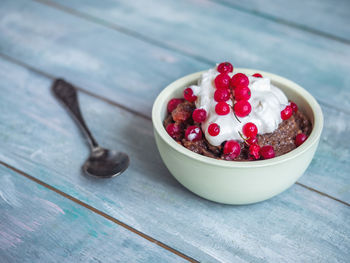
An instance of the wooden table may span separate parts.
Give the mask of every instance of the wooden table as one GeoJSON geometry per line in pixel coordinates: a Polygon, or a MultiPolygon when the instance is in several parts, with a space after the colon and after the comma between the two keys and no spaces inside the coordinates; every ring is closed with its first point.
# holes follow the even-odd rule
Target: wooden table
{"type": "Polygon", "coordinates": [[[104,1],[82,0],[1,0],[0,8],[0,262],[287,262],[350,262],[350,256],[350,135],[350,2],[346,0],[273,1],[203,0],[104,1]],[[160,158],[154,142],[150,113],[154,99],[167,84],[184,75],[211,67],[216,63],[228,60],[238,67],[257,68],[287,77],[309,90],[320,101],[325,117],[325,127],[316,156],[303,177],[287,191],[265,202],[246,206],[227,206],[207,201],[189,192],[170,175],[160,158]],[[99,180],[83,176],[80,167],[88,155],[88,149],[76,126],[50,93],[50,85],[55,77],[63,77],[80,88],[79,96],[83,114],[96,137],[103,146],[119,149],[130,154],[131,164],[125,175],[109,180],[99,180]]]}

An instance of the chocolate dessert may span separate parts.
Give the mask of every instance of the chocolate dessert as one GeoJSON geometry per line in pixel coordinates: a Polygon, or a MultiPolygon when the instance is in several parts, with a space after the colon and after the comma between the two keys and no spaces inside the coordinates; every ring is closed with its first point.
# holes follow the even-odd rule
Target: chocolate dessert
{"type": "Polygon", "coordinates": [[[258,73],[250,76],[240,73],[233,74],[233,68],[230,63],[225,62],[203,74],[197,85],[192,85],[184,89],[184,99],[180,98],[171,99],[168,103],[168,115],[164,121],[164,126],[168,134],[181,145],[194,152],[212,158],[234,161],[249,161],[272,158],[290,152],[304,142],[312,131],[311,123],[307,118],[298,108],[296,104],[288,100],[282,91],[271,84],[269,79],[258,73]]]}

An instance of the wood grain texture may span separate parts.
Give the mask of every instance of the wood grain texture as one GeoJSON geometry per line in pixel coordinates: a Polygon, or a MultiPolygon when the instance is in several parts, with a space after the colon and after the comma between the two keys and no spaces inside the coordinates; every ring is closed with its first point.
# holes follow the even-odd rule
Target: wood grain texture
{"type": "MultiPolygon", "coordinates": [[[[340,262],[346,262],[350,255],[350,226],[345,223],[350,215],[350,210],[345,205],[296,185],[280,195],[268,201],[254,205],[244,206],[230,206],[217,204],[198,197],[186,190],[171,176],[162,163],[154,142],[151,123],[147,120],[83,94],[79,94],[81,105],[88,124],[102,145],[128,152],[131,158],[131,166],[122,176],[109,180],[99,180],[82,176],[80,167],[88,154],[88,149],[71,119],[49,93],[51,81],[16,65],[0,60],[0,91],[8,96],[0,97],[0,140],[2,144],[0,151],[0,159],[81,200],[147,234],[189,256],[204,262],[329,262],[329,259],[340,262]]],[[[312,175],[307,172],[305,177],[312,175]]]]}
{"type": "Polygon", "coordinates": [[[28,262],[136,262],[188,262],[174,254],[121,227],[57,194],[0,165],[0,259],[1,263],[28,262]]]}
{"type": "Polygon", "coordinates": [[[94,92],[131,107],[140,112],[146,112],[150,114],[152,101],[155,99],[157,92],[174,80],[182,76],[196,71],[206,69],[206,65],[185,56],[153,45],[96,24],[72,16],[35,2],[22,0],[16,1],[5,0],[0,2],[0,53],[11,55],[44,71],[55,75],[62,76],[84,87],[91,87],[94,92]]]}
{"type": "Polygon", "coordinates": [[[350,69],[350,46],[345,44],[279,24],[250,14],[240,12],[209,1],[165,1],[161,0],[145,1],[56,1],[61,5],[65,4],[75,12],[82,12],[94,16],[89,19],[79,17],[36,2],[19,0],[15,1],[5,0],[0,3],[0,33],[1,52],[52,74],[58,74],[80,85],[125,105],[133,104],[133,108],[141,112],[150,113],[152,102],[158,92],[173,80],[186,74],[212,67],[214,62],[230,60],[235,66],[261,69],[279,74],[299,83],[319,99],[333,105],[342,105],[341,109],[350,112],[350,77],[348,73],[350,69]]]}
{"type": "Polygon", "coordinates": [[[329,0],[313,0],[303,1],[299,0],[295,1],[281,0],[267,0],[263,1],[255,0],[247,0],[243,1],[235,0],[213,0],[215,1],[239,10],[252,13],[273,20],[295,26],[299,28],[333,37],[339,38],[340,41],[345,40],[350,41],[350,28],[345,25],[350,25],[350,18],[349,14],[350,6],[350,1],[346,0],[339,0],[335,1],[329,0]]]}
{"type": "MultiPolygon", "coordinates": [[[[5,32],[0,52],[15,55],[21,60],[51,74],[64,76],[78,85],[98,94],[118,102],[123,105],[148,116],[153,100],[161,89],[178,76],[209,66],[168,50],[156,47],[110,29],[53,9],[31,1],[22,3],[20,11],[17,2],[1,2],[6,7],[0,28],[5,32]],[[176,62],[171,59],[166,60],[156,59],[161,54],[168,58],[176,58],[176,62]],[[133,51],[143,49],[142,53],[133,51]],[[23,47],[19,48],[22,39],[23,47]]],[[[346,161],[349,155],[347,138],[343,150],[339,150],[339,145],[332,135],[334,126],[342,128],[339,133],[346,133],[349,128],[348,124],[342,124],[349,122],[349,115],[341,113],[339,118],[332,117],[337,111],[324,105],[323,109],[330,113],[326,116],[326,123],[324,143],[319,147],[326,150],[320,155],[319,162],[313,161],[311,176],[301,179],[300,182],[347,202],[350,200],[348,172],[349,166],[346,161]],[[335,161],[338,155],[343,166],[339,169],[340,163],[335,161]],[[336,119],[336,125],[327,122],[336,119]]],[[[115,15],[122,7],[117,8],[115,2],[107,1],[104,7],[111,11],[116,22],[124,16],[115,15]]],[[[102,10],[94,6],[88,8],[93,2],[86,2],[86,6],[81,6],[80,10],[102,10]]],[[[135,5],[134,9],[126,9],[142,18],[142,12],[135,5]]],[[[311,86],[313,93],[325,89],[319,85],[311,86]]],[[[196,21],[201,19],[199,15],[184,13],[188,20],[191,15],[196,21]]],[[[306,74],[308,80],[317,78],[317,76],[310,77],[306,74]]],[[[343,73],[342,78],[347,78],[348,74],[343,73]]],[[[104,12],[104,17],[108,17],[109,12],[104,12]]],[[[72,1],[79,6],[80,1],[72,1]]],[[[223,8],[218,4],[219,11],[223,8]]],[[[126,5],[121,1],[119,5],[126,5]]],[[[148,9],[146,13],[154,11],[148,9]]],[[[218,23],[221,18],[216,17],[218,23]]],[[[335,74],[340,73],[334,69],[335,74]]],[[[209,6],[213,5],[208,1],[209,6]]]]}
{"type": "MultiPolygon", "coordinates": [[[[253,68],[273,72],[293,80],[307,89],[320,100],[335,105],[341,102],[345,110],[350,112],[350,77],[347,73],[350,69],[350,45],[342,43],[281,24],[247,13],[241,12],[214,2],[205,0],[180,0],[175,2],[170,0],[134,1],[126,1],[106,0],[102,1],[86,0],[40,0],[44,2],[54,2],[59,5],[67,7],[77,14],[89,14],[91,20],[104,24],[115,25],[124,32],[141,37],[145,40],[161,42],[161,45],[205,61],[213,61],[208,65],[212,67],[215,62],[232,61],[235,66],[253,68]],[[336,86],[337,92],[333,92],[336,86]]],[[[344,20],[342,28],[348,28],[344,20]]]]}

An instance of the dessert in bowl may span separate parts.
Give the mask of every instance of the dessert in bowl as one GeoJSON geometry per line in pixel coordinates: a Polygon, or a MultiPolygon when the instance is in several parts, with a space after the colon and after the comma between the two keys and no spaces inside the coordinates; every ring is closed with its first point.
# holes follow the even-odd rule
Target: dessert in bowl
{"type": "Polygon", "coordinates": [[[191,191],[209,200],[229,204],[247,204],[265,200],[283,191],[293,184],[305,171],[312,159],[317,147],[323,126],[323,118],[321,108],[313,97],[305,90],[291,81],[270,73],[248,69],[237,69],[221,72],[221,65],[207,71],[195,73],[173,82],[160,93],[153,106],[152,117],[156,142],[164,163],[177,180],[191,191]]]}

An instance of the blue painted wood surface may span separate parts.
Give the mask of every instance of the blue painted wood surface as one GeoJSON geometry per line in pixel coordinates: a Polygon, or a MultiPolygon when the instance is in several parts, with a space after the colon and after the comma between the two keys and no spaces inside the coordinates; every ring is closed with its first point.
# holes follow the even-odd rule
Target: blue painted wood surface
{"type": "Polygon", "coordinates": [[[110,180],[98,180],[82,176],[80,167],[88,154],[88,149],[71,119],[48,91],[52,81],[16,65],[1,60],[0,65],[1,79],[0,90],[8,96],[1,97],[0,136],[3,145],[0,151],[0,159],[81,200],[147,234],[196,259],[206,262],[257,262],[261,261],[278,262],[309,262],[313,260],[320,262],[328,262],[330,258],[343,262],[350,256],[350,226],[344,223],[350,215],[350,211],[347,206],[296,184],[284,193],[266,202],[248,206],[226,206],[207,201],[192,194],[176,182],[163,165],[154,144],[151,124],[148,120],[84,94],[79,94],[83,112],[90,127],[102,145],[128,152],[132,160],[130,168],[120,177],[110,180]]]}
{"type": "Polygon", "coordinates": [[[27,262],[45,263],[50,262],[143,262],[188,262],[183,259],[132,232],[73,202],[42,186],[37,184],[5,167],[0,164],[0,262],[22,263],[27,262]]]}
{"type": "MultiPolygon", "coordinates": [[[[216,62],[231,60],[235,66],[259,69],[276,73],[293,80],[307,89],[320,100],[329,104],[336,104],[342,101],[342,107],[350,113],[350,77],[348,73],[350,69],[350,50],[349,45],[284,25],[247,13],[241,12],[211,1],[183,0],[174,1],[168,0],[154,0],[151,5],[146,1],[122,1],[106,0],[102,2],[91,0],[44,0],[40,2],[49,3],[55,2],[60,6],[69,7],[70,11],[83,15],[87,15],[104,25],[108,25],[132,36],[137,36],[151,43],[155,42],[162,46],[188,55],[201,61],[209,61],[208,68],[216,62]],[[333,87],[337,87],[337,93],[333,92],[333,87]]],[[[101,38],[99,42],[103,45],[101,38]]]]}
{"type": "MultiPolygon", "coordinates": [[[[103,145],[127,151],[131,155],[132,163],[126,174],[113,180],[99,181],[81,175],[80,166],[88,154],[87,147],[71,120],[49,93],[50,79],[0,58],[0,91],[7,96],[0,97],[0,159],[112,216],[194,258],[206,262],[346,262],[350,256],[350,229],[348,225],[349,210],[347,205],[322,195],[326,193],[347,203],[350,199],[349,172],[350,92],[348,88],[350,81],[349,45],[333,39],[307,32],[264,18],[208,1],[158,1],[148,2],[110,1],[56,1],[59,5],[46,0],[30,1],[5,1],[0,1],[0,53],[10,57],[37,70],[56,76],[63,76],[99,96],[106,97],[130,109],[143,114],[144,118],[93,97],[80,94],[84,114],[96,137],[103,145]],[[189,73],[211,67],[213,62],[229,59],[239,66],[260,68],[283,75],[301,84],[321,100],[325,116],[325,128],[319,149],[310,167],[299,182],[320,192],[296,185],[276,198],[260,204],[239,207],[219,205],[194,196],[173,179],[163,165],[154,144],[151,124],[148,118],[153,99],[160,90],[174,79],[189,73]]],[[[175,256],[160,250],[158,256],[164,261],[175,256]]],[[[33,193],[24,187],[23,193],[41,197],[39,191],[33,193]]],[[[43,245],[37,249],[48,258],[47,248],[43,245]]],[[[81,244],[82,251],[91,251],[88,243],[81,244]]],[[[306,21],[298,21],[307,27],[313,27],[306,21]]],[[[141,245],[141,251],[147,250],[149,244],[141,245]]],[[[28,240],[35,240],[39,235],[28,236],[28,240]]],[[[333,34],[348,30],[344,26],[333,34]]],[[[71,249],[71,244],[64,244],[65,250],[71,249]]],[[[100,250],[102,257],[110,253],[100,250]]],[[[5,257],[13,255],[5,251],[5,257]]]]}
{"type": "MultiPolygon", "coordinates": [[[[53,7],[34,2],[4,1],[3,16],[0,25],[4,33],[0,52],[17,57],[23,61],[41,70],[57,76],[63,76],[80,86],[93,92],[111,99],[129,108],[148,115],[154,99],[160,90],[176,78],[210,66],[166,49],[149,44],[101,25],[97,25],[68,13],[57,10],[53,7]],[[20,4],[22,12],[17,12],[20,4]],[[98,37],[94,36],[98,31],[98,37]]],[[[327,120],[336,119],[336,125],[328,122],[329,128],[325,127],[325,134],[329,135],[323,138],[323,150],[320,156],[309,177],[300,179],[302,183],[340,199],[350,202],[350,190],[348,174],[350,164],[346,161],[350,157],[349,144],[338,143],[338,137],[332,137],[333,128],[338,126],[343,129],[338,132],[348,132],[350,115],[341,111],[339,119],[332,116],[338,111],[322,103],[327,120]]],[[[146,8],[145,4],[128,6],[127,3],[111,1],[104,2],[104,8],[97,2],[66,1],[75,5],[76,10],[89,11],[119,23],[126,23],[130,26],[136,26],[125,18],[131,19],[129,13],[137,15],[136,25],[141,22],[149,27],[140,25],[139,32],[146,32],[166,42],[169,29],[165,29],[165,25],[174,32],[178,24],[166,18],[164,10],[177,10],[181,5],[166,1],[156,2],[164,11],[158,19],[164,19],[157,25],[143,13],[156,12],[146,8]],[[124,14],[121,10],[128,10],[124,14]]],[[[206,1],[207,6],[196,2],[191,2],[193,6],[190,11],[181,14],[187,22],[194,18],[196,23],[200,23],[204,13],[215,23],[221,27],[223,17],[228,17],[227,10],[221,6],[206,1]],[[217,13],[208,10],[214,5],[217,13]]],[[[234,42],[222,42],[222,49],[198,45],[197,41],[208,33],[201,35],[195,31],[196,39],[186,34],[172,36],[174,42],[198,47],[198,52],[215,58],[213,52],[223,52],[227,54],[234,42]]],[[[323,100],[334,97],[323,91],[334,89],[330,82],[323,82],[332,77],[327,73],[307,74],[303,71],[294,76],[304,81],[319,81],[316,85],[306,86],[313,94],[324,93],[323,100]]],[[[345,66],[340,70],[329,70],[329,74],[341,74],[340,79],[345,83],[337,85],[344,91],[339,93],[346,101],[350,95],[350,91],[345,84],[350,76],[344,72],[350,70],[350,62],[346,57],[350,52],[349,45],[345,47],[341,58],[335,57],[333,62],[345,66]]],[[[304,50],[299,62],[304,65],[304,61],[324,69],[333,49],[323,49],[323,55],[318,58],[324,62],[316,65],[317,61],[313,60],[316,54],[303,49],[303,42],[298,41],[296,50],[304,50]]],[[[275,24],[275,38],[284,41],[284,35],[279,36],[285,28],[275,24]]],[[[308,48],[314,49],[316,39],[308,35],[308,48]]],[[[279,69],[287,69],[294,68],[291,64],[278,64],[279,69]]],[[[275,48],[271,48],[266,54],[274,58],[275,48]]],[[[240,44],[244,49],[249,34],[240,44]]],[[[265,57],[264,61],[271,66],[276,66],[265,57]]],[[[329,46],[335,41],[322,41],[329,46]]],[[[270,41],[266,31],[262,37],[270,41]]],[[[248,15],[237,13],[242,19],[248,15]]],[[[291,41],[288,48],[295,49],[291,41]]],[[[249,32],[253,31],[253,24],[249,32]]],[[[242,53],[236,55],[241,58],[242,53]]]]}
{"type": "Polygon", "coordinates": [[[331,0],[310,0],[306,1],[298,0],[291,1],[287,0],[266,0],[262,1],[256,0],[247,0],[243,1],[235,0],[214,0],[216,1],[230,7],[243,11],[248,12],[273,20],[291,25],[306,30],[331,37],[334,37],[341,41],[350,41],[350,27],[344,25],[350,25],[350,19],[349,12],[350,8],[350,1],[346,0],[339,0],[335,1],[331,0]]]}
{"type": "Polygon", "coordinates": [[[175,53],[134,38],[119,32],[73,16],[35,2],[22,0],[5,0],[0,2],[0,53],[9,55],[46,72],[64,77],[83,87],[90,87],[92,91],[116,101],[137,111],[150,113],[152,103],[157,93],[171,81],[190,73],[205,69],[207,65],[180,54],[175,53]]]}

